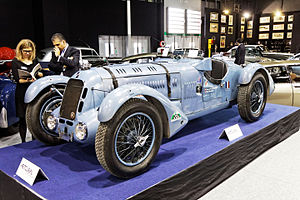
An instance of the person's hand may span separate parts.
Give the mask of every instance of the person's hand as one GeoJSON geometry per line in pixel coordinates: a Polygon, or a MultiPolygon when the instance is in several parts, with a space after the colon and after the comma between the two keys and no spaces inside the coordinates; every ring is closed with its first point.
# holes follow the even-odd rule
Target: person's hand
{"type": "Polygon", "coordinates": [[[55,54],[56,58],[57,57],[60,55],[60,50],[56,45],[53,50],[55,54]]]}
{"type": "Polygon", "coordinates": [[[36,74],[40,77],[43,77],[43,73],[42,72],[38,72],[38,74],[36,74]]]}

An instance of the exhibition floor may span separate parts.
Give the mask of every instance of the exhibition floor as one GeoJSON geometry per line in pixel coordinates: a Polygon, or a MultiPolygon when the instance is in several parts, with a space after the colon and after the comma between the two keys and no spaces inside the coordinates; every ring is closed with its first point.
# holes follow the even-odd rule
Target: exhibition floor
{"type": "MultiPolygon", "coordinates": [[[[263,154],[250,163],[242,169],[219,185],[198,200],[215,200],[219,199],[226,200],[262,200],[260,199],[269,200],[295,200],[299,198],[300,194],[299,186],[300,188],[300,153],[300,131],[299,131],[263,154]]],[[[15,134],[4,138],[0,138],[0,148],[20,143],[19,135],[15,134]]],[[[30,134],[27,134],[27,141],[31,140],[30,134]]]]}
{"type": "MultiPolygon", "coordinates": [[[[130,180],[119,180],[103,171],[89,149],[83,148],[79,150],[75,144],[65,144],[61,146],[47,147],[36,141],[0,149],[0,162],[1,170],[18,181],[25,183],[13,174],[23,156],[37,164],[51,177],[49,181],[38,182],[31,188],[43,196],[50,199],[68,199],[76,196],[81,198],[89,196],[94,199],[101,197],[109,199],[124,199],[136,194],[132,199],[163,199],[157,197],[179,199],[178,191],[185,194],[182,199],[195,199],[195,190],[200,199],[293,199],[298,196],[296,187],[300,185],[299,174],[297,170],[300,166],[300,157],[296,153],[299,149],[300,133],[292,130],[298,130],[299,123],[293,123],[299,121],[300,115],[298,108],[285,106],[281,106],[269,104],[266,108],[265,113],[259,122],[252,123],[246,123],[241,120],[235,107],[214,113],[198,120],[193,121],[177,136],[163,143],[157,158],[148,172],[130,180]],[[242,138],[231,142],[218,138],[223,129],[238,122],[244,134],[242,138]],[[215,186],[215,188],[202,197],[208,191],[215,186]],[[284,140],[281,144],[276,144],[282,140],[284,140]],[[81,191],[74,189],[81,187],[81,191]],[[242,167],[249,162],[251,163],[242,168],[242,167]],[[221,181],[225,182],[218,185],[221,181]]],[[[0,138],[0,147],[7,145],[13,145],[19,142],[18,134],[10,137],[0,138]]],[[[2,190],[0,185],[0,195],[2,190]]]]}
{"type": "Polygon", "coordinates": [[[199,199],[200,200],[216,200],[220,199],[225,200],[296,200],[300,197],[300,153],[300,131],[299,131],[267,151],[229,178],[199,199]]]}

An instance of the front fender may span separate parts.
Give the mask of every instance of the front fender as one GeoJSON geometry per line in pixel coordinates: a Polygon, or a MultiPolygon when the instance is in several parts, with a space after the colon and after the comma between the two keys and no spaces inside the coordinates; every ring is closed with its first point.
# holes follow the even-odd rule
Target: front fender
{"type": "Polygon", "coordinates": [[[114,90],[105,97],[102,102],[99,109],[98,114],[98,119],[100,122],[106,122],[113,118],[113,117],[120,107],[127,101],[132,98],[137,97],[141,95],[145,96],[149,96],[159,101],[162,105],[166,113],[168,121],[170,133],[170,137],[176,133],[184,127],[188,123],[188,119],[181,109],[173,103],[166,97],[162,94],[154,89],[142,84],[130,84],[121,86],[114,90]],[[174,119],[175,115],[180,118],[174,119]]]}
{"type": "Polygon", "coordinates": [[[266,81],[268,82],[269,94],[270,95],[272,94],[275,88],[275,85],[272,78],[267,70],[261,65],[257,63],[251,63],[244,67],[243,69],[241,73],[240,72],[239,80],[239,84],[244,84],[242,85],[249,84],[253,77],[256,72],[259,71],[263,72],[263,75],[268,77],[266,81]]]}
{"type": "Polygon", "coordinates": [[[33,100],[34,100],[37,95],[43,90],[49,86],[57,84],[67,84],[67,83],[70,78],[71,77],[62,76],[58,75],[54,75],[52,76],[47,76],[39,79],[33,82],[28,88],[25,95],[24,100],[25,103],[29,103],[33,100]]]}

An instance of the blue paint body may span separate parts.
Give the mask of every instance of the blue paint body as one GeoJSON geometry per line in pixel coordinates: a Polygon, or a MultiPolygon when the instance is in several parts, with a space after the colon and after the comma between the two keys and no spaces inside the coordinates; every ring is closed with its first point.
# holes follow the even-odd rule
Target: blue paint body
{"type": "Polygon", "coordinates": [[[50,76],[46,76],[37,80],[30,84],[29,88],[27,90],[24,98],[24,102],[27,103],[31,102],[34,98],[35,99],[38,94],[43,90],[47,88],[52,85],[62,84],[66,84],[68,82],[69,78],[69,77],[57,75],[54,75],[50,76]]]}
{"type": "MultiPolygon", "coordinates": [[[[65,119],[60,116],[60,107],[53,111],[52,114],[57,117],[66,121],[71,121],[73,125],[66,123],[59,123],[56,132],[60,130],[69,130],[64,135],[63,139],[69,140],[73,137],[74,140],[81,143],[87,143],[94,142],[95,136],[99,123],[111,120],[120,107],[131,98],[154,99],[159,102],[163,109],[158,111],[163,115],[164,113],[168,119],[169,132],[166,136],[171,137],[184,127],[188,121],[228,107],[232,101],[233,102],[237,99],[238,91],[238,87],[242,84],[248,84],[256,72],[260,70],[264,72],[268,83],[269,93],[271,94],[274,89],[274,84],[272,79],[266,70],[260,64],[250,64],[244,68],[228,60],[219,59],[227,66],[227,72],[220,82],[220,84],[215,84],[208,80],[204,74],[207,71],[212,71],[212,60],[208,58],[203,60],[197,59],[157,59],[154,63],[135,64],[137,63],[125,64],[116,64],[108,67],[114,75],[119,87],[114,88],[112,74],[103,68],[94,68],[84,71],[80,71],[73,75],[70,79],[78,79],[83,81],[83,90],[88,90],[84,99],[81,94],[77,108],[76,118],[72,120],[65,119]],[[86,123],[88,135],[86,139],[81,141],[75,137],[75,128],[78,123],[86,123]],[[181,118],[172,119],[178,112],[181,118]],[[79,113],[78,111],[79,105],[82,101],[83,105],[79,113]],[[167,72],[169,75],[169,92],[168,89],[167,72]],[[201,91],[196,89],[201,87],[201,91]]],[[[38,93],[38,88],[43,89],[48,83],[41,83],[44,79],[40,79],[30,86],[26,95],[26,103],[32,101],[38,93]],[[32,87],[36,88],[35,92],[31,92],[32,87]]],[[[51,77],[53,82],[67,81],[67,79],[59,80],[59,77],[51,77]]]]}
{"type": "Polygon", "coordinates": [[[16,117],[15,98],[15,94],[16,84],[14,83],[8,78],[4,76],[0,76],[0,128],[7,128],[12,125],[19,121],[19,117],[16,117]]]}

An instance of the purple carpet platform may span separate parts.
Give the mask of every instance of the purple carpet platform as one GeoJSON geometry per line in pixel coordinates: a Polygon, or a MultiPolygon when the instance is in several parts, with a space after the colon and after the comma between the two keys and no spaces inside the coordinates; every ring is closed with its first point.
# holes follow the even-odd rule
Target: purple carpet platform
{"type": "Polygon", "coordinates": [[[200,118],[192,121],[182,130],[172,138],[164,141],[156,158],[148,171],[137,177],[127,180],[121,180],[111,175],[102,168],[97,161],[93,146],[84,146],[74,143],[69,143],[57,146],[46,146],[38,141],[34,141],[0,149],[0,199],[65,199],[98,199],[104,200],[131,199],[197,199],[243,167],[265,151],[277,144],[299,130],[300,124],[300,108],[271,104],[267,104],[264,113],[259,121],[252,123],[247,123],[241,119],[236,106],[200,118]],[[17,169],[23,157],[38,165],[50,179],[35,182],[32,187],[15,174],[17,169]],[[225,139],[218,139],[224,129],[238,123],[244,135],[231,142],[225,139]]]}

